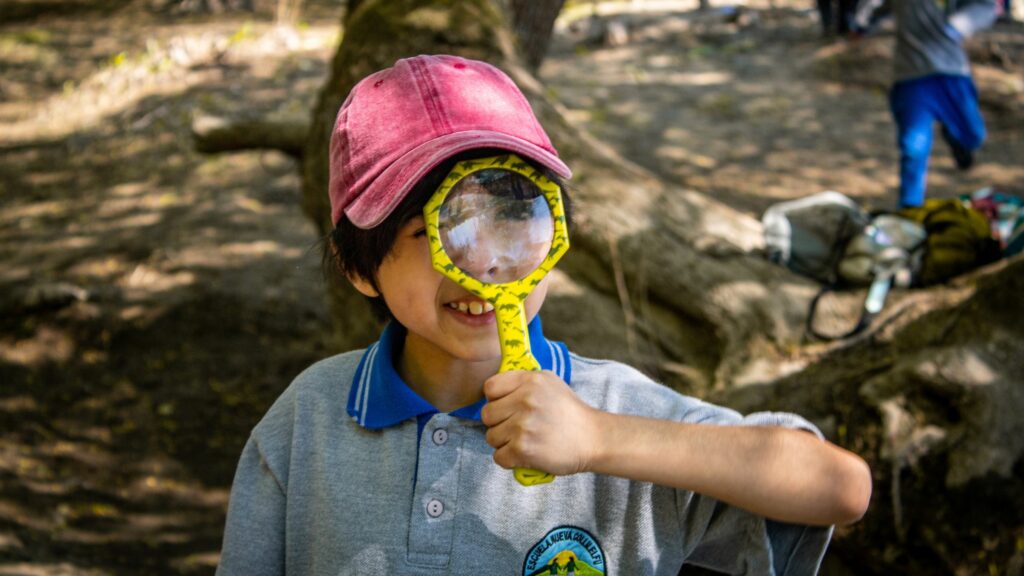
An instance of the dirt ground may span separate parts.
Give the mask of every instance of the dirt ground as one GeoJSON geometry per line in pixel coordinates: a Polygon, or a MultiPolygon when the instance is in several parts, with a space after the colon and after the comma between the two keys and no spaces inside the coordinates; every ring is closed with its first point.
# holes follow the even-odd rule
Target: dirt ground
{"type": "MultiPolygon", "coordinates": [[[[566,30],[557,39],[540,73],[552,91],[570,109],[573,119],[629,158],[668,181],[702,192],[757,217],[772,203],[831,189],[847,194],[870,208],[895,208],[898,154],[885,91],[890,79],[891,23],[884,23],[879,33],[853,45],[821,35],[813,2],[776,2],[777,10],[758,10],[728,18],[720,14],[637,12],[617,14],[609,8],[603,19],[621,22],[629,37],[622,46],[589,46],[577,41],[587,32],[566,30]]],[[[990,136],[969,173],[958,172],[947,147],[936,137],[929,177],[929,195],[949,197],[989,186],[1020,195],[1024,190],[1024,29],[1019,23],[1002,22],[969,44],[990,136]]]]}
{"type": "MultiPolygon", "coordinates": [[[[0,8],[0,552],[0,575],[211,574],[216,563],[231,477],[247,433],[292,377],[312,361],[332,353],[317,237],[300,212],[295,161],[275,151],[204,156],[194,152],[188,126],[195,114],[255,115],[309,110],[338,40],[341,1],[309,1],[302,23],[290,30],[274,28],[272,0],[256,1],[256,11],[209,15],[159,10],[160,2],[136,0],[14,0],[0,8]]],[[[602,17],[623,23],[627,35],[619,45],[589,44],[563,25],[540,75],[575,120],[640,165],[669,180],[702,191],[755,216],[778,200],[834,188],[877,208],[893,203],[897,157],[885,99],[887,35],[865,40],[853,50],[840,41],[821,39],[813,10],[779,1],[777,10],[757,9],[730,23],[725,13],[696,15],[681,1],[670,11],[651,11],[655,2],[622,3],[635,11],[602,17]]],[[[1006,22],[972,43],[990,136],[974,170],[960,174],[943,146],[935,146],[929,193],[946,197],[990,185],[1024,196],[1024,27],[1006,22]]]]}

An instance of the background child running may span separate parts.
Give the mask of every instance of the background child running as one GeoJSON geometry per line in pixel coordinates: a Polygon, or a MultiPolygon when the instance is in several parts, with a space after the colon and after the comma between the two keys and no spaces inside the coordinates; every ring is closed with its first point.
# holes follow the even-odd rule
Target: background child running
{"type": "MultiPolygon", "coordinates": [[[[896,45],[894,57],[894,83],[890,92],[890,108],[897,127],[897,140],[900,151],[900,173],[899,208],[919,206],[924,203],[929,156],[932,147],[934,123],[941,123],[943,137],[950,147],[959,169],[969,169],[974,161],[974,154],[986,138],[985,125],[978,106],[977,90],[971,76],[969,59],[962,45],[965,39],[992,24],[996,17],[996,0],[888,0],[896,23],[896,45]]],[[[886,4],[886,0],[860,0],[855,17],[856,28],[863,30],[868,29],[873,13],[886,4]]]]}
{"type": "Polygon", "coordinates": [[[539,314],[548,288],[544,279],[524,302],[533,352],[544,371],[496,373],[501,359],[493,309],[433,269],[422,213],[426,203],[459,160],[513,153],[558,184],[570,176],[520,91],[504,73],[485,63],[449,56],[420,56],[404,60],[359,82],[340,109],[331,140],[330,198],[335,229],[329,242],[330,256],[351,282],[391,319],[378,341],[368,348],[324,359],[299,375],[256,426],[241,456],[232,491],[219,575],[395,573],[399,574],[540,573],[570,556],[578,573],[676,574],[684,562],[732,574],[814,574],[836,523],[855,522],[866,510],[871,490],[870,471],[860,458],[823,440],[815,427],[796,415],[777,413],[741,414],[678,394],[620,363],[583,358],[544,336],[539,314]],[[520,486],[508,469],[515,467],[537,468],[559,476],[552,484],[520,486]]]}

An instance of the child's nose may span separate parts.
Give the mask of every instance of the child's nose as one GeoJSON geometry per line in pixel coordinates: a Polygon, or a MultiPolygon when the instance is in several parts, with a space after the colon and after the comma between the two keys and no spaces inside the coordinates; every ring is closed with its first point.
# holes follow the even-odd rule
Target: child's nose
{"type": "Polygon", "coordinates": [[[475,278],[483,282],[493,284],[507,282],[515,278],[506,278],[508,267],[497,254],[481,254],[482,257],[476,260],[471,267],[473,269],[465,271],[475,278]]]}

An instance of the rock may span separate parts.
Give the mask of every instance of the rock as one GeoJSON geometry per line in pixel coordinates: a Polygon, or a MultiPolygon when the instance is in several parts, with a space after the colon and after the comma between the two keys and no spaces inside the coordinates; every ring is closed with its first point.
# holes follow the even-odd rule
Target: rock
{"type": "Polygon", "coordinates": [[[90,292],[76,285],[62,282],[36,284],[19,289],[12,290],[9,297],[0,304],[0,309],[6,314],[12,315],[33,313],[45,310],[61,309],[77,302],[84,302],[90,299],[90,292]]]}

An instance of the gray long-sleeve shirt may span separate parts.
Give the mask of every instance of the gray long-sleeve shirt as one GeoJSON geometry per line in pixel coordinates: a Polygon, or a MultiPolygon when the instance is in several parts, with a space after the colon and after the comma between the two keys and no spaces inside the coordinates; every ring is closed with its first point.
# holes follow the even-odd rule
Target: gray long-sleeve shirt
{"type": "MultiPolygon", "coordinates": [[[[969,60],[962,46],[962,41],[992,24],[996,17],[996,0],[889,0],[896,23],[896,47],[894,57],[894,77],[896,81],[906,80],[935,74],[970,75],[969,60]]],[[[862,28],[867,28],[872,13],[884,4],[886,0],[860,0],[855,16],[855,22],[862,28]]]]}
{"type": "MultiPolygon", "coordinates": [[[[375,393],[375,374],[390,372],[386,345],[329,358],[307,369],[281,396],[253,432],[242,454],[232,492],[218,576],[342,575],[347,574],[542,574],[573,559],[579,573],[675,576],[684,561],[734,575],[815,575],[831,533],[830,528],[799,526],[770,521],[696,493],[594,474],[560,477],[550,484],[525,488],[516,483],[511,472],[496,466],[485,438],[486,428],[472,415],[429,413],[393,423],[381,420],[373,424],[374,404],[391,396],[375,393]],[[364,412],[346,412],[346,399],[364,412]]],[[[552,349],[554,370],[562,358],[571,368],[570,386],[584,402],[606,411],[703,424],[784,426],[818,432],[798,416],[778,413],[741,414],[672,392],[625,365],[582,358],[552,349]]]]}

